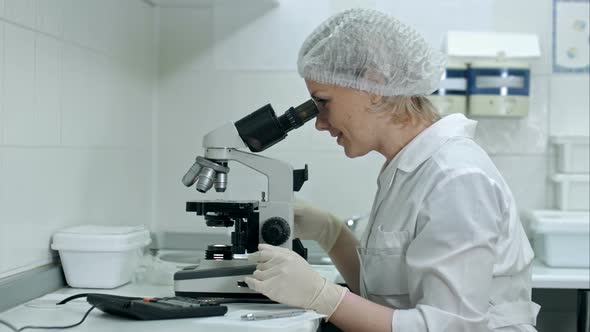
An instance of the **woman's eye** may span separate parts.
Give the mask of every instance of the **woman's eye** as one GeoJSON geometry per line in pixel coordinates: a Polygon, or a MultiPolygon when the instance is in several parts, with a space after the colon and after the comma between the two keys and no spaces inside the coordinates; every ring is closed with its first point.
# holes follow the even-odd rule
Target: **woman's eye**
{"type": "Polygon", "coordinates": [[[325,110],[325,107],[326,105],[329,101],[326,99],[318,98],[314,98],[314,100],[319,111],[321,111],[325,110]]]}

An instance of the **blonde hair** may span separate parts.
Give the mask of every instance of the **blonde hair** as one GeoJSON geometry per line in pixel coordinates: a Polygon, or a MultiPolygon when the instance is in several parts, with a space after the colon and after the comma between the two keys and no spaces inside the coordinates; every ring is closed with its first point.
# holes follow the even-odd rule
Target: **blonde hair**
{"type": "Polygon", "coordinates": [[[385,111],[392,112],[392,121],[399,124],[404,124],[416,120],[422,121],[431,124],[441,119],[440,113],[427,97],[423,96],[384,96],[378,103],[374,105],[373,110],[381,112],[385,111]]]}

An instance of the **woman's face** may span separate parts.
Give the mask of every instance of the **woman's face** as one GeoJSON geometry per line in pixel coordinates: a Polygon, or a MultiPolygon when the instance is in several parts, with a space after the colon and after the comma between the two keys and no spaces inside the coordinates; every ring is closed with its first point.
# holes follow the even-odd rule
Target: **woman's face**
{"type": "Polygon", "coordinates": [[[362,156],[373,150],[377,150],[379,144],[377,133],[383,124],[387,121],[382,113],[371,111],[371,106],[374,101],[375,96],[365,92],[353,89],[318,83],[310,80],[306,80],[307,87],[319,110],[315,125],[317,130],[329,132],[332,137],[336,137],[337,143],[343,147],[347,156],[351,158],[362,156]]]}

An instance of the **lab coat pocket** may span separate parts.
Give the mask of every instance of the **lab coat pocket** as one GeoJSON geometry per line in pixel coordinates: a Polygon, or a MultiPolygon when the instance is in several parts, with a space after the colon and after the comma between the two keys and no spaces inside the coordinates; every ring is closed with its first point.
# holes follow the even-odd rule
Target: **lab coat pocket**
{"type": "Polygon", "coordinates": [[[407,247],[410,241],[410,235],[408,231],[400,232],[383,232],[379,226],[377,237],[375,243],[376,247],[362,248],[358,248],[358,252],[361,265],[361,276],[364,286],[364,291],[369,295],[378,295],[380,296],[408,294],[408,286],[406,256],[407,247]]]}

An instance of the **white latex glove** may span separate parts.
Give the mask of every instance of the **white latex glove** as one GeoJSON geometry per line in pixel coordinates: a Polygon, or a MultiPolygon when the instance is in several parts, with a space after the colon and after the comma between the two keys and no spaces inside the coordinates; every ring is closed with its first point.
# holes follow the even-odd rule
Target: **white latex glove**
{"type": "Polygon", "coordinates": [[[330,213],[312,206],[299,200],[296,199],[294,209],[294,228],[295,237],[304,240],[315,240],[322,248],[325,252],[329,252],[332,248],[337,240],[343,226],[343,222],[330,213]]]}
{"type": "Polygon", "coordinates": [[[272,246],[267,244],[260,244],[257,252],[250,254],[248,260],[257,262],[257,268],[252,277],[246,277],[245,281],[249,287],[261,293],[274,301],[296,307],[313,310],[321,314],[327,315],[328,319],[339,305],[346,293],[347,289],[328,281],[315,271],[311,267],[303,258],[296,253],[286,248],[272,246]]]}

